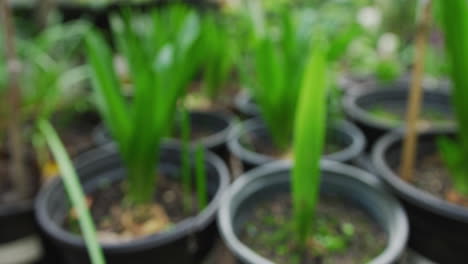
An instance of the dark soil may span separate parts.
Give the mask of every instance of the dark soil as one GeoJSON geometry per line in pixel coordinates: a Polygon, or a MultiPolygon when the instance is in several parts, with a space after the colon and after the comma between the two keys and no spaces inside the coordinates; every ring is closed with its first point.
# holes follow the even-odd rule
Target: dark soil
{"type": "MultiPolygon", "coordinates": [[[[195,193],[192,193],[189,199],[184,200],[183,196],[182,186],[179,181],[163,175],[158,176],[157,188],[154,199],[154,204],[135,208],[126,207],[123,199],[125,186],[123,182],[117,182],[101,188],[87,196],[92,216],[96,223],[99,239],[108,243],[118,243],[161,232],[167,231],[179,222],[197,214],[198,210],[197,199],[195,193]]],[[[65,227],[74,232],[80,232],[78,231],[76,218],[72,209],[70,215],[65,223],[65,227]]]]}
{"type": "Polygon", "coordinates": [[[240,239],[251,249],[275,263],[282,264],[361,264],[369,261],[380,254],[386,246],[387,237],[383,230],[377,226],[365,212],[352,204],[336,197],[328,196],[322,196],[318,204],[316,220],[314,226],[316,231],[314,236],[308,241],[306,250],[300,250],[295,242],[294,232],[291,227],[292,210],[290,194],[284,194],[262,203],[247,216],[246,223],[240,233],[240,239]],[[341,247],[326,247],[328,240],[329,246],[332,240],[341,247]]]}
{"type": "MultiPolygon", "coordinates": [[[[386,122],[393,125],[397,125],[401,123],[405,120],[406,112],[406,107],[396,108],[398,107],[391,108],[383,106],[377,106],[368,110],[373,116],[386,122]]],[[[436,109],[422,109],[420,120],[421,121],[428,124],[445,124],[453,122],[453,116],[449,113],[443,112],[436,109]]]]}
{"type": "MultiPolygon", "coordinates": [[[[269,136],[253,133],[245,134],[240,138],[240,144],[251,151],[279,159],[287,159],[291,158],[292,152],[292,148],[288,148],[287,150],[281,150],[276,147],[275,146],[272,140],[269,136]]],[[[327,138],[324,148],[324,154],[326,155],[338,152],[346,147],[338,142],[332,138],[327,138]]]]}
{"type": "Polygon", "coordinates": [[[441,157],[438,153],[434,153],[422,157],[415,168],[414,177],[412,184],[417,187],[441,199],[467,207],[468,207],[468,197],[464,197],[455,191],[450,172],[446,167],[441,157]]]}
{"type": "Polygon", "coordinates": [[[211,111],[229,111],[234,110],[234,99],[236,95],[240,89],[239,85],[235,82],[230,82],[226,83],[224,87],[220,91],[220,93],[213,103],[209,98],[208,99],[202,90],[203,89],[203,85],[202,81],[194,81],[189,87],[189,92],[186,98],[184,103],[187,108],[192,110],[211,111]]]}
{"type": "Polygon", "coordinates": [[[72,157],[77,155],[84,151],[94,147],[94,142],[92,136],[93,131],[95,127],[99,124],[100,120],[97,113],[91,112],[82,113],[70,115],[65,114],[61,116],[54,117],[54,124],[57,128],[59,134],[68,152],[72,157]]]}
{"type": "MultiPolygon", "coordinates": [[[[190,129],[190,136],[189,138],[191,142],[202,140],[202,139],[212,135],[218,132],[214,127],[203,126],[201,125],[192,124],[191,128],[190,129]]],[[[173,137],[177,139],[181,140],[180,130],[178,128],[174,129],[173,137]]]]}

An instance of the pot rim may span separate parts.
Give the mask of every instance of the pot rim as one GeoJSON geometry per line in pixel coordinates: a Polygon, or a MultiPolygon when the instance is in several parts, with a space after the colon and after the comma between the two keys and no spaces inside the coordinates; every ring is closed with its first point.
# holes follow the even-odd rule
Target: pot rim
{"type": "MultiPolygon", "coordinates": [[[[372,150],[372,162],[378,174],[384,181],[388,185],[400,196],[407,201],[433,213],[447,217],[464,223],[468,223],[468,208],[448,202],[410,184],[399,177],[389,166],[385,159],[385,154],[389,148],[403,139],[403,133],[400,131],[394,131],[381,137],[372,150]]],[[[434,136],[448,134],[454,134],[456,130],[451,128],[450,130],[440,131],[425,131],[418,136],[425,135],[434,136]]]]}
{"type": "MultiPolygon", "coordinates": [[[[150,235],[121,243],[100,243],[105,252],[131,252],[151,248],[171,242],[183,237],[194,233],[207,227],[216,216],[216,212],[219,206],[221,197],[225,189],[227,189],[229,182],[229,173],[227,167],[221,159],[210,151],[205,150],[205,160],[213,165],[219,178],[219,185],[217,190],[207,207],[195,216],[183,220],[178,223],[169,231],[150,235]]],[[[85,247],[84,241],[81,237],[66,230],[52,221],[50,216],[47,212],[46,208],[49,197],[61,184],[61,180],[59,177],[51,180],[40,190],[35,203],[35,214],[39,225],[49,237],[73,247],[85,247]]],[[[109,146],[103,146],[93,149],[77,158],[75,164],[77,171],[93,164],[104,158],[108,158],[117,154],[114,152],[109,152],[109,146]]],[[[167,143],[161,146],[162,150],[174,150],[178,151],[180,148],[179,144],[167,143]]]]}
{"type": "MultiPolygon", "coordinates": [[[[281,161],[277,161],[254,169],[246,173],[235,181],[222,197],[221,206],[218,212],[218,224],[221,235],[229,248],[236,256],[247,263],[264,264],[273,264],[273,262],[262,257],[249,248],[238,239],[233,227],[233,216],[236,212],[231,212],[233,197],[248,186],[253,185],[262,178],[269,177],[271,173],[279,171],[289,171],[292,167],[291,162],[281,161]]],[[[399,226],[399,231],[389,236],[386,249],[369,264],[388,264],[388,261],[398,258],[404,250],[408,237],[409,223],[405,211],[394,197],[387,193],[377,178],[364,171],[357,168],[334,161],[328,160],[321,160],[321,172],[329,172],[336,173],[362,183],[372,189],[376,189],[380,190],[380,195],[385,196],[385,199],[394,210],[395,226],[399,226]]]]}
{"type": "MultiPolygon", "coordinates": [[[[234,124],[233,117],[227,113],[221,112],[194,110],[189,111],[190,116],[196,115],[208,117],[216,119],[221,122],[225,122],[225,127],[218,131],[202,138],[192,143],[195,144],[200,143],[206,147],[210,149],[221,145],[225,142],[228,137],[229,132],[232,128],[234,124]]],[[[105,124],[102,122],[94,128],[92,134],[93,141],[99,146],[105,146],[103,145],[111,146],[112,139],[107,137],[105,132],[105,124]]],[[[177,139],[169,138],[164,138],[163,142],[169,142],[176,143],[180,141],[177,139]]]]}
{"type": "MultiPolygon", "coordinates": [[[[384,130],[392,130],[398,127],[398,125],[390,125],[386,122],[381,119],[377,118],[371,114],[365,109],[360,106],[357,101],[362,98],[372,96],[378,94],[390,93],[395,94],[399,94],[407,96],[408,92],[407,88],[400,87],[394,88],[387,88],[389,87],[381,89],[375,89],[362,92],[355,94],[345,96],[342,100],[344,110],[349,117],[353,119],[373,126],[379,129],[384,130]]],[[[445,90],[424,90],[424,95],[442,96],[446,97],[450,100],[450,92],[445,90]]],[[[449,124],[439,124],[430,127],[435,130],[440,129],[452,128],[455,125],[449,124]]]]}
{"type": "Polygon", "coordinates": [[[244,115],[249,116],[253,116],[251,117],[257,116],[260,114],[260,110],[257,105],[253,104],[250,100],[252,100],[252,97],[250,93],[245,89],[244,89],[239,92],[236,95],[234,99],[234,104],[237,110],[244,115]]]}
{"type": "MultiPolygon", "coordinates": [[[[231,153],[240,158],[256,165],[261,165],[270,162],[276,161],[279,159],[267,155],[250,150],[242,146],[240,139],[243,135],[251,133],[256,130],[265,128],[264,123],[258,118],[253,118],[234,125],[229,133],[227,145],[231,153]]],[[[366,144],[365,136],[361,130],[349,121],[343,120],[339,120],[338,122],[333,124],[332,129],[340,133],[346,134],[351,139],[351,143],[347,146],[336,152],[325,155],[322,158],[343,162],[348,161],[359,155],[364,151],[366,144]]]]}

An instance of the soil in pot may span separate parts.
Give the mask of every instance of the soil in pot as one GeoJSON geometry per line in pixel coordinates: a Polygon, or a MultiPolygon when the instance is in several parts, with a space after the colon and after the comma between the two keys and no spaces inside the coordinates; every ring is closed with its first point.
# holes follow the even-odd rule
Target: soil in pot
{"type": "MultiPolygon", "coordinates": [[[[244,135],[240,138],[240,142],[243,146],[251,151],[279,159],[290,159],[293,151],[289,148],[285,150],[282,150],[276,147],[270,137],[264,134],[253,133],[249,133],[244,135]]],[[[341,150],[346,147],[344,144],[340,144],[341,142],[333,136],[327,136],[326,142],[324,148],[324,153],[325,155],[337,152],[341,150]]]]}
{"type": "Polygon", "coordinates": [[[240,234],[240,239],[250,248],[259,254],[278,264],[338,264],[365,263],[377,256],[385,249],[387,238],[385,233],[364,211],[350,203],[332,195],[321,196],[316,213],[316,221],[314,222],[315,234],[307,243],[307,249],[301,249],[295,242],[292,221],[292,207],[290,194],[277,195],[274,199],[263,202],[248,215],[240,234]]]}
{"type": "MultiPolygon", "coordinates": [[[[191,142],[195,142],[202,139],[217,133],[220,131],[214,126],[204,126],[203,124],[193,123],[190,128],[190,132],[189,139],[191,142]]],[[[176,127],[173,132],[172,138],[181,139],[181,133],[180,129],[176,127]]]]}
{"type": "MultiPolygon", "coordinates": [[[[369,113],[378,119],[386,122],[390,125],[397,125],[401,124],[405,118],[406,112],[404,108],[387,107],[381,106],[376,106],[369,109],[369,113]]],[[[430,126],[435,124],[437,125],[441,125],[453,123],[453,117],[450,113],[439,111],[436,109],[425,109],[421,112],[420,121],[421,122],[430,126]]]]}
{"type": "Polygon", "coordinates": [[[415,167],[414,178],[411,183],[416,187],[444,200],[463,206],[468,207],[468,197],[462,195],[455,190],[450,172],[446,167],[439,153],[436,152],[420,157],[415,167]]]}
{"type": "MultiPolygon", "coordinates": [[[[114,182],[103,186],[89,194],[87,198],[92,216],[96,223],[99,240],[102,242],[111,244],[129,241],[146,236],[170,230],[174,225],[183,220],[196,215],[199,211],[196,195],[193,191],[189,196],[184,194],[181,183],[170,175],[159,174],[158,179],[157,188],[154,199],[152,204],[134,207],[129,207],[125,205],[124,197],[125,183],[121,181],[114,182]]],[[[80,233],[75,211],[71,209],[67,218],[64,224],[65,228],[75,233],[80,233]]]]}
{"type": "Polygon", "coordinates": [[[194,81],[189,88],[189,92],[185,99],[184,104],[187,108],[192,110],[199,111],[219,111],[229,112],[233,110],[234,106],[234,99],[239,90],[239,85],[234,82],[230,82],[226,84],[224,88],[219,92],[221,92],[213,102],[206,96],[202,90],[203,82],[201,81],[194,81]]]}

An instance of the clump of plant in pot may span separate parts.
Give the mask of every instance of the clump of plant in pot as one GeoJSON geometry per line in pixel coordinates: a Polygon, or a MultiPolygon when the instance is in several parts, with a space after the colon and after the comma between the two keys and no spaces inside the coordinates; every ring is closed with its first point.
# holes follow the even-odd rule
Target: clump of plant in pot
{"type": "MultiPolygon", "coordinates": [[[[179,65],[186,69],[181,75],[175,74],[170,77],[181,83],[181,88],[179,96],[183,96],[190,97],[190,85],[201,66],[202,60],[208,57],[208,50],[203,43],[208,41],[202,41],[202,35],[206,38],[207,32],[211,31],[205,29],[208,22],[203,22],[197,12],[193,9],[183,5],[174,5],[160,9],[155,10],[149,15],[145,15],[139,14],[138,18],[133,22],[133,29],[140,34],[145,43],[154,43],[148,46],[149,52],[148,56],[156,60],[157,51],[165,48],[166,43],[170,42],[182,44],[189,40],[193,43],[183,52],[190,55],[191,59],[186,61],[184,65],[179,65]]],[[[201,143],[208,149],[222,156],[226,156],[226,138],[232,121],[230,115],[219,111],[209,111],[193,110],[189,115],[191,130],[190,139],[195,143],[201,143]]],[[[108,143],[113,139],[111,135],[102,124],[96,128],[94,134],[94,141],[99,145],[104,145],[108,143]]],[[[129,95],[129,100],[133,100],[134,96],[134,92],[135,80],[125,72],[123,79],[125,79],[123,87],[130,85],[130,90],[123,88],[129,95]]],[[[180,118],[176,118],[173,126],[164,136],[174,139],[180,138],[180,118]]],[[[191,108],[190,100],[184,99],[181,104],[191,108]]],[[[222,47],[214,45],[217,50],[216,56],[223,54],[219,52],[222,47]]],[[[217,56],[214,60],[216,65],[219,63],[217,56]]],[[[218,33],[223,35],[223,38],[227,38],[224,33],[218,33]]],[[[211,19],[209,23],[215,23],[211,19]]],[[[124,60],[124,65],[127,65],[124,60]]],[[[210,67],[215,67],[210,64],[210,67]]]]}
{"type": "Polygon", "coordinates": [[[468,171],[466,165],[468,116],[466,112],[467,89],[468,79],[465,74],[468,64],[468,3],[464,1],[434,1],[437,10],[445,33],[445,41],[452,80],[454,85],[452,93],[452,98],[457,128],[438,131],[429,131],[419,132],[415,149],[414,166],[412,173],[402,174],[403,170],[399,171],[403,163],[409,160],[400,161],[404,136],[398,133],[388,134],[379,140],[373,151],[373,162],[377,170],[384,180],[404,203],[408,213],[411,225],[410,246],[423,255],[438,263],[465,263],[464,253],[468,248],[465,242],[468,232],[467,187],[468,171]],[[427,240],[423,237],[430,231],[433,239],[427,240]]]}
{"type": "Polygon", "coordinates": [[[325,142],[327,108],[325,104],[328,84],[327,58],[324,46],[316,44],[308,58],[301,82],[300,98],[294,124],[294,158],[293,165],[279,162],[268,164],[250,171],[236,181],[223,198],[222,206],[218,214],[218,219],[222,235],[228,246],[241,263],[252,264],[291,263],[394,263],[403,251],[407,236],[407,222],[405,214],[397,201],[380,188],[376,180],[366,173],[355,168],[332,161],[320,162],[325,142]]]}
{"type": "MultiPolygon", "coordinates": [[[[304,52],[308,52],[312,35],[311,22],[307,20],[309,13],[284,13],[281,17],[281,24],[274,31],[280,34],[267,33],[259,37],[252,53],[252,60],[245,63],[244,67],[244,75],[252,94],[260,109],[261,119],[253,119],[239,124],[232,130],[228,144],[230,151],[242,161],[245,167],[249,168],[260,165],[273,160],[291,158],[291,143],[294,118],[297,104],[300,98],[299,94],[301,78],[305,65],[304,52]]],[[[328,158],[344,162],[349,161],[360,154],[365,144],[364,139],[360,131],[350,123],[332,120],[330,128],[325,152],[328,158]]],[[[348,36],[344,34],[334,40],[327,59],[334,60],[346,46],[348,36]]]]}
{"type": "MultiPolygon", "coordinates": [[[[100,112],[117,146],[113,152],[106,148],[98,148],[78,158],[75,165],[89,200],[91,213],[96,223],[98,234],[106,260],[110,263],[122,263],[159,261],[165,263],[193,263],[211,247],[214,233],[213,219],[220,194],[227,185],[228,177],[225,165],[214,154],[208,153],[204,157],[197,153],[197,163],[190,155],[189,162],[189,179],[181,181],[182,151],[178,144],[163,144],[162,140],[170,129],[178,101],[183,92],[191,71],[188,67],[191,59],[190,51],[196,40],[195,35],[179,34],[173,39],[159,44],[160,49],[155,49],[135,26],[132,14],[125,12],[123,18],[114,17],[114,39],[120,52],[125,55],[134,86],[133,100],[129,103],[122,94],[121,86],[113,68],[111,50],[101,34],[94,31],[87,36],[87,53],[92,75],[94,91],[100,112]],[[203,196],[194,186],[203,186],[195,182],[195,171],[203,171],[203,167],[206,171],[207,204],[195,198],[197,194],[203,196]],[[191,202],[187,208],[184,204],[185,199],[191,202]]],[[[64,263],[89,263],[82,238],[75,231],[75,218],[72,210],[66,201],[63,186],[57,179],[41,192],[36,203],[36,212],[40,227],[63,254],[64,263]]],[[[185,32],[192,30],[197,22],[194,17],[188,17],[181,26],[185,32]]]]}
{"type": "Polygon", "coordinates": [[[227,25],[228,20],[212,12],[202,14],[200,29],[200,43],[198,52],[202,53],[199,67],[201,70],[202,78],[199,90],[192,91],[188,96],[186,100],[186,104],[188,108],[202,110],[226,110],[230,108],[232,97],[228,88],[237,88],[232,86],[234,65],[236,65],[238,56],[238,47],[233,35],[232,28],[227,25]]]}

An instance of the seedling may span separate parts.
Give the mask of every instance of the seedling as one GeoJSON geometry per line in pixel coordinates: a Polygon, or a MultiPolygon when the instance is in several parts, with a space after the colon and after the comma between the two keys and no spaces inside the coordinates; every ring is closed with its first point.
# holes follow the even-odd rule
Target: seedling
{"type": "Polygon", "coordinates": [[[289,147],[292,136],[293,126],[295,111],[300,88],[301,74],[304,68],[305,62],[304,54],[308,53],[311,33],[311,30],[303,27],[295,21],[293,16],[285,14],[282,18],[281,29],[282,34],[277,40],[273,34],[266,34],[260,37],[255,47],[252,62],[253,73],[244,72],[254,97],[259,106],[263,118],[271,134],[274,144],[279,148],[283,150],[289,147]]]}
{"type": "Polygon", "coordinates": [[[227,26],[221,23],[214,14],[210,13],[204,15],[201,27],[201,45],[204,54],[202,63],[201,65],[203,73],[203,94],[212,101],[217,99],[222,89],[225,88],[228,82],[237,58],[237,48],[233,37],[227,26]]]}
{"type": "Polygon", "coordinates": [[[294,164],[292,180],[293,207],[294,211],[295,230],[300,244],[304,246],[314,230],[311,229],[314,218],[316,205],[318,200],[320,180],[320,161],[324,146],[326,127],[326,115],[327,109],[326,105],[327,91],[327,67],[326,52],[320,44],[316,46],[308,59],[301,84],[300,97],[296,114],[294,126],[294,164]]]}
{"type": "Polygon", "coordinates": [[[188,81],[192,79],[196,63],[192,55],[199,33],[199,18],[194,12],[187,12],[183,9],[174,9],[169,13],[161,14],[155,11],[151,17],[136,22],[130,13],[126,13],[123,19],[116,17],[112,20],[114,35],[119,51],[126,58],[135,90],[132,102],[128,103],[122,94],[120,84],[113,69],[111,50],[100,33],[94,32],[87,37],[88,58],[90,62],[95,92],[98,100],[98,106],[105,123],[117,145],[127,172],[127,188],[125,201],[132,205],[139,205],[151,203],[156,187],[157,160],[162,139],[172,127],[177,100],[184,94],[188,81]],[[170,27],[175,31],[164,31],[163,27],[170,27]],[[169,16],[171,20],[163,20],[169,16]]]}
{"type": "Polygon", "coordinates": [[[446,47],[451,68],[450,72],[454,87],[452,96],[458,127],[458,133],[456,139],[452,140],[447,138],[440,139],[438,143],[440,152],[445,163],[451,173],[455,189],[460,193],[464,195],[468,195],[468,164],[465,159],[468,157],[468,108],[465,106],[468,101],[468,78],[466,71],[468,68],[468,4],[465,0],[441,1],[437,2],[441,11],[442,24],[445,34],[446,47]]]}
{"type": "Polygon", "coordinates": [[[197,196],[198,207],[199,211],[205,208],[208,200],[206,171],[204,159],[204,150],[202,144],[198,143],[194,144],[190,143],[190,115],[186,109],[182,109],[181,114],[181,139],[182,149],[181,158],[182,164],[181,168],[182,182],[184,197],[184,209],[189,212],[192,210],[192,199],[191,195],[193,187],[191,174],[195,175],[195,188],[197,196]],[[195,154],[195,172],[192,173],[191,168],[190,156],[195,154]]]}
{"type": "MultiPolygon", "coordinates": [[[[257,36],[257,42],[253,50],[253,60],[243,68],[243,75],[254,97],[260,108],[261,115],[270,133],[275,146],[283,151],[290,147],[290,143],[293,135],[294,119],[299,98],[299,92],[301,88],[301,78],[306,66],[307,56],[303,55],[309,53],[313,33],[312,28],[316,29],[315,36],[318,32],[323,33],[324,26],[316,21],[308,21],[308,13],[285,12],[281,17],[281,22],[279,26],[270,28],[272,32],[257,36]]],[[[354,24],[333,37],[326,55],[327,61],[336,61],[346,49],[348,44],[360,30],[354,24]]]]}

